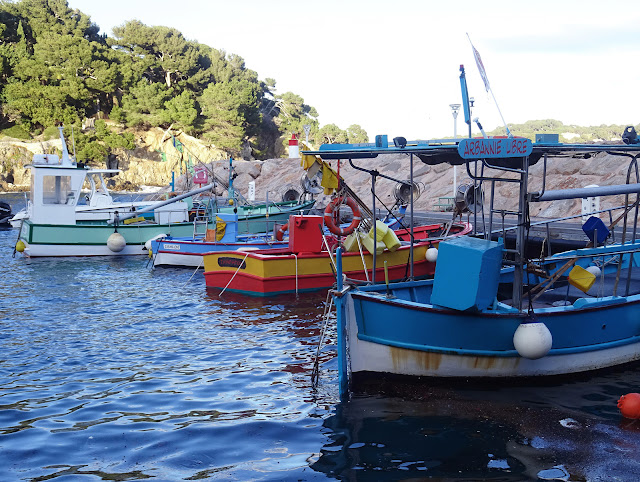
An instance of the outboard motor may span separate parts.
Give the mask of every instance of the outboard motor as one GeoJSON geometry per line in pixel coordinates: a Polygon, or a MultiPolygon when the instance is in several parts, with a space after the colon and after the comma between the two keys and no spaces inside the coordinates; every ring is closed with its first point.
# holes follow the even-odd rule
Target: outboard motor
{"type": "Polygon", "coordinates": [[[638,139],[637,134],[634,127],[632,126],[628,126],[622,135],[622,139],[625,144],[635,144],[640,143],[640,139],[638,139]]]}

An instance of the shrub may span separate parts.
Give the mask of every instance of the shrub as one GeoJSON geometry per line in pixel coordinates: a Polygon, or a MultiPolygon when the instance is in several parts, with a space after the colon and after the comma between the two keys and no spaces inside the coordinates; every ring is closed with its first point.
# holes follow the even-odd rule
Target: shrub
{"type": "Polygon", "coordinates": [[[3,136],[5,136],[22,140],[30,140],[31,136],[21,125],[16,125],[9,128],[5,129],[0,132],[3,136]]]}
{"type": "Polygon", "coordinates": [[[60,137],[59,136],[59,131],[57,127],[53,126],[48,126],[43,132],[43,134],[44,140],[48,140],[52,139],[60,137]]]}

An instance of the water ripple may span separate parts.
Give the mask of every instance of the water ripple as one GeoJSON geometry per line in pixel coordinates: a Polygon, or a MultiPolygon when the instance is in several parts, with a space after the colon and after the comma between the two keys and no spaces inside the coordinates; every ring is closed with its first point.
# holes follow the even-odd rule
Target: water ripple
{"type": "Polygon", "coordinates": [[[624,393],[640,390],[640,372],[632,368],[545,386],[498,387],[493,385],[452,387],[427,384],[392,386],[393,393],[358,394],[340,404],[336,398],[335,326],[330,323],[320,355],[320,386],[311,387],[311,375],[321,330],[325,295],[260,299],[206,292],[202,273],[172,269],[149,270],[146,258],[46,259],[28,260],[10,257],[16,234],[14,230],[0,230],[0,256],[5,276],[0,286],[0,481],[86,480],[268,480],[485,480],[520,481],[558,472],[558,467],[573,480],[634,480],[640,471],[640,421],[622,421],[614,402],[624,393]]]}

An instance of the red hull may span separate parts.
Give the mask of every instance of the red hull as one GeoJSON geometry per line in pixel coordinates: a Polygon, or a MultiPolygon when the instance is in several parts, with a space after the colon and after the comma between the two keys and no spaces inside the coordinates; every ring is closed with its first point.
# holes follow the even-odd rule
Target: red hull
{"type": "MultiPolygon", "coordinates": [[[[285,293],[320,291],[331,288],[335,282],[335,274],[329,273],[293,276],[287,276],[264,278],[248,273],[238,272],[230,285],[229,283],[235,272],[227,271],[212,271],[204,273],[207,289],[222,289],[229,285],[226,290],[259,296],[270,296],[285,293]]],[[[420,278],[432,277],[435,271],[435,263],[421,261],[414,262],[414,278],[420,278]]],[[[388,267],[389,281],[399,281],[408,277],[408,265],[388,267]]],[[[347,277],[355,280],[366,281],[365,274],[361,271],[345,272],[347,277]]],[[[384,268],[377,268],[376,273],[376,282],[384,281],[384,268]]]]}

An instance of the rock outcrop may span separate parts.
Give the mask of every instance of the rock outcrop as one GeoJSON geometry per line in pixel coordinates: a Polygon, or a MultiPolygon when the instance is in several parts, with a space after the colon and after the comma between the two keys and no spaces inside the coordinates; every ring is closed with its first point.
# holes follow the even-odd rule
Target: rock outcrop
{"type": "MultiPolygon", "coordinates": [[[[121,152],[118,156],[118,166],[123,172],[109,181],[113,190],[139,190],[145,185],[167,190],[174,175],[178,191],[192,188],[190,169],[193,165],[204,164],[225,184],[229,178],[229,160],[215,148],[182,134],[176,148],[170,135],[159,129],[139,133],[136,137],[136,150],[121,152]]],[[[236,190],[248,198],[249,182],[255,181],[256,199],[280,201],[286,192],[294,190],[302,194],[301,179],[304,173],[299,159],[280,158],[261,161],[233,160],[235,176],[233,183],[236,190]]],[[[592,184],[604,185],[626,183],[628,160],[604,154],[588,159],[558,158],[548,159],[546,190],[583,187],[592,184]]],[[[0,191],[27,190],[29,186],[28,170],[24,166],[30,162],[33,154],[61,148],[60,140],[28,143],[5,139],[0,142],[0,191]]],[[[421,194],[414,208],[421,211],[438,211],[446,198],[454,195],[453,182],[453,167],[447,165],[429,166],[414,158],[414,180],[420,186],[421,194]]],[[[409,180],[409,157],[405,155],[387,155],[374,159],[354,161],[357,166],[367,169],[374,169],[387,176],[400,180],[409,180]]],[[[372,180],[369,174],[353,168],[348,161],[342,161],[339,166],[340,174],[363,201],[369,205],[372,201],[372,180]]],[[[567,216],[581,213],[581,200],[570,200],[534,204],[530,216],[547,217],[567,216]]],[[[379,176],[375,187],[377,208],[392,207],[395,200],[393,193],[397,183],[379,176]]],[[[495,195],[495,206],[502,209],[513,210],[518,206],[513,185],[498,183],[495,195]]],[[[539,162],[531,168],[531,190],[542,189],[543,162],[539,162]]],[[[601,209],[623,205],[624,195],[601,200],[601,209]]],[[[457,166],[457,184],[470,182],[464,166],[457,166]]],[[[329,198],[323,194],[315,195],[319,206],[325,206],[329,198]]],[[[225,187],[219,186],[218,194],[225,195],[225,187]]],[[[338,169],[338,161],[331,161],[333,168],[338,169]]],[[[489,185],[484,190],[488,197],[489,185]]],[[[500,172],[497,177],[506,176],[500,172]]]]}
{"type": "MultiPolygon", "coordinates": [[[[628,159],[603,154],[588,159],[562,158],[549,158],[547,165],[546,190],[577,188],[595,184],[599,185],[622,184],[626,182],[628,159]]],[[[302,194],[300,179],[304,173],[299,159],[272,159],[264,161],[234,161],[234,169],[237,175],[234,181],[234,188],[247,197],[249,181],[255,181],[257,199],[282,200],[282,196],[290,189],[295,189],[302,194]]],[[[446,198],[454,196],[453,181],[453,167],[446,165],[429,166],[414,158],[414,180],[420,187],[421,195],[415,204],[415,209],[421,211],[439,211],[446,198]]],[[[409,157],[402,155],[388,155],[369,160],[354,161],[355,165],[370,170],[374,169],[387,176],[400,180],[409,180],[409,157]]],[[[371,176],[350,166],[349,161],[341,161],[340,173],[348,184],[365,203],[371,205],[373,199],[371,176]]],[[[550,218],[581,214],[581,199],[531,204],[530,216],[550,218]]],[[[517,190],[513,184],[497,183],[494,204],[497,208],[514,211],[517,207],[517,190]]],[[[395,201],[394,193],[397,183],[378,176],[375,187],[377,208],[392,207],[395,201]]],[[[544,164],[541,160],[531,168],[529,191],[541,190],[544,164]]],[[[209,164],[216,175],[224,180],[228,180],[228,161],[220,161],[209,164]]],[[[600,199],[600,208],[605,209],[623,205],[625,200],[623,195],[600,199]]],[[[457,185],[471,182],[464,166],[457,166],[457,185]]],[[[321,194],[314,197],[320,206],[325,206],[330,197],[321,194]]],[[[487,182],[484,188],[486,198],[489,203],[490,186],[487,182]]],[[[495,177],[502,178],[506,177],[503,172],[494,172],[495,177]]],[[[183,177],[180,188],[189,188],[183,177]]],[[[332,167],[337,170],[337,161],[331,161],[332,167]]]]}

